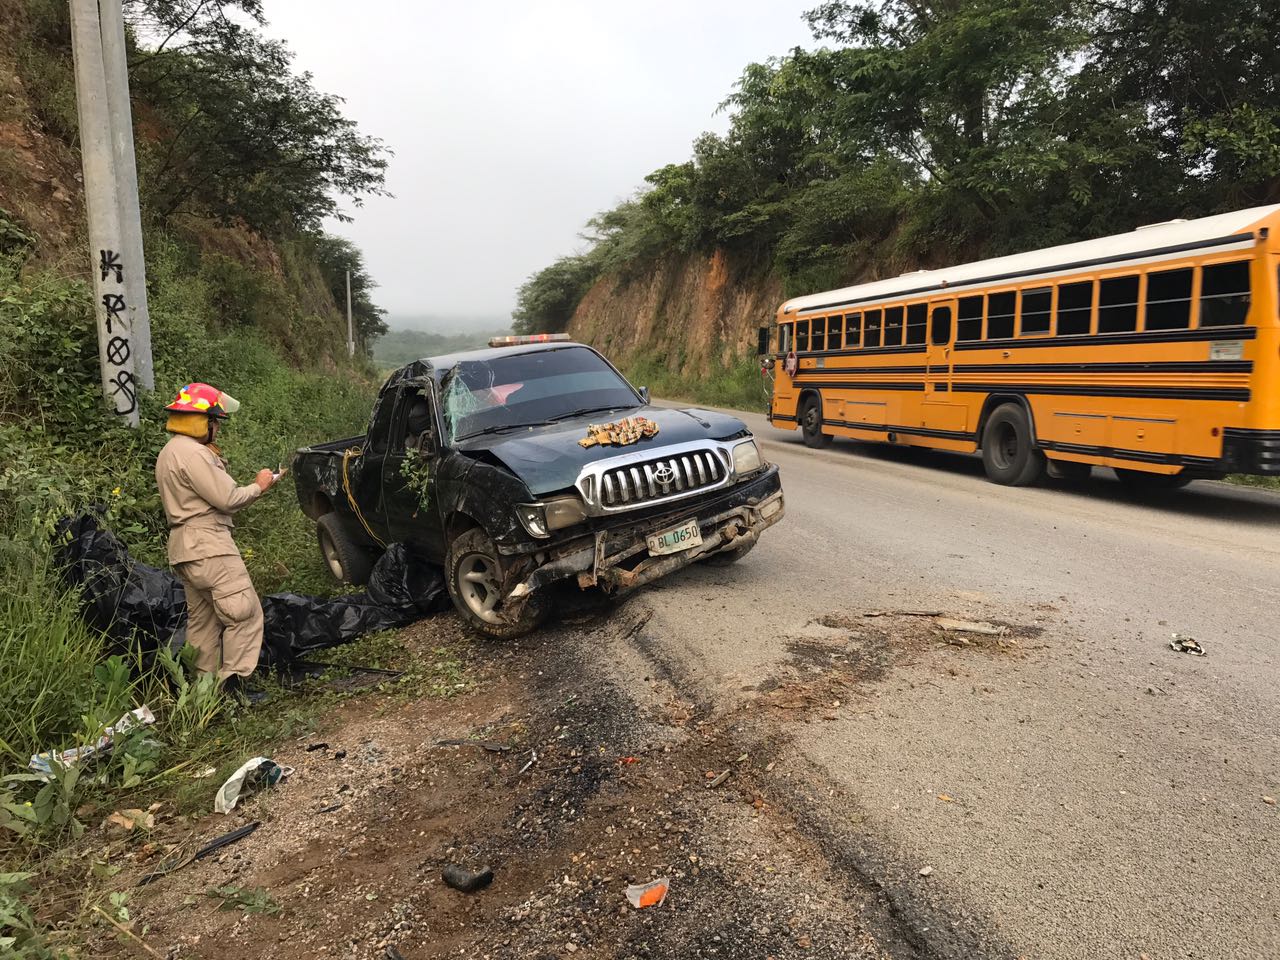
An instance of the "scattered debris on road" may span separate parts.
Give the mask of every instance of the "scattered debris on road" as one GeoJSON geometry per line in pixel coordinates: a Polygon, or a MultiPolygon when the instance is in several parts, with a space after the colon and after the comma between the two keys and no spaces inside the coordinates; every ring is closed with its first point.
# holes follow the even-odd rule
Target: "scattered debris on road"
{"type": "Polygon", "coordinates": [[[473,871],[455,864],[449,864],[442,872],[442,878],[448,886],[463,893],[473,893],[488,887],[494,879],[494,872],[488,867],[483,867],[479,870],[473,871]]]}
{"type": "Polygon", "coordinates": [[[1008,631],[1008,627],[984,622],[961,620],[938,615],[933,618],[936,624],[945,631],[976,634],[987,636],[1004,636],[1008,631]]]}
{"type": "Polygon", "coordinates": [[[1177,652],[1184,653],[1196,656],[1207,656],[1206,652],[1197,640],[1175,633],[1171,635],[1170,648],[1177,652]]]}
{"type": "Polygon", "coordinates": [[[157,869],[142,876],[138,882],[138,886],[142,886],[184,867],[196,861],[201,860],[229,845],[245,838],[257,830],[261,823],[256,820],[216,838],[198,849],[189,856],[184,856],[180,849],[160,864],[157,869]]]}
{"type": "Polygon", "coordinates": [[[641,909],[653,906],[660,906],[664,903],[669,891],[670,883],[670,877],[663,877],[649,883],[641,885],[629,885],[626,889],[625,894],[628,900],[634,908],[641,909]]]}
{"type": "Polygon", "coordinates": [[[263,787],[274,786],[293,773],[292,768],[283,767],[266,757],[255,757],[246,762],[227,779],[217,793],[214,803],[214,812],[228,815],[236,806],[242,794],[263,787]]]}
{"type": "Polygon", "coordinates": [[[920,877],[928,877],[932,875],[934,871],[934,866],[924,866],[919,872],[920,877]]]}
{"type": "Polygon", "coordinates": [[[708,782],[707,787],[709,789],[713,789],[723,784],[729,777],[731,773],[731,769],[725,769],[724,771],[715,776],[708,782]]]}
{"type": "Polygon", "coordinates": [[[512,749],[509,744],[488,740],[479,740],[460,738],[452,738],[437,741],[435,746],[478,746],[487,752],[498,753],[506,753],[512,749]]]}

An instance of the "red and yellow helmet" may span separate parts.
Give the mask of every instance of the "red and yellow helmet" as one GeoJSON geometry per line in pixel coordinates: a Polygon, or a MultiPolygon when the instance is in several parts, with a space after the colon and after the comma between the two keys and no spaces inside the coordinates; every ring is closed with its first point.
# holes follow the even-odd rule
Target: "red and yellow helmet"
{"type": "Polygon", "coordinates": [[[208,384],[196,382],[188,384],[180,389],[174,401],[164,408],[172,412],[194,413],[203,414],[216,419],[224,420],[239,409],[241,403],[229,395],[208,384]]]}

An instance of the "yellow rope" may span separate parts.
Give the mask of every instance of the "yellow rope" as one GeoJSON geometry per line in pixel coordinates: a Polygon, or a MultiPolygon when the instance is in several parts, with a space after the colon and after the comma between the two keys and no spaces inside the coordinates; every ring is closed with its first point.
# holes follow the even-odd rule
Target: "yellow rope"
{"type": "Polygon", "coordinates": [[[348,468],[350,460],[354,457],[359,456],[363,453],[362,448],[355,447],[344,450],[342,464],[342,479],[343,489],[347,496],[349,504],[368,535],[380,546],[386,548],[386,543],[376,535],[365,519],[350,488],[348,468]]]}

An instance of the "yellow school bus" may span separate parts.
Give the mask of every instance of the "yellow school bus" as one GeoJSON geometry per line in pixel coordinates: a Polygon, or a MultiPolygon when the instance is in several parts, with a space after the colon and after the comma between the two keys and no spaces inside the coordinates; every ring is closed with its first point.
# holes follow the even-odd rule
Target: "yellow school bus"
{"type": "Polygon", "coordinates": [[[1123,234],[904,276],[791,299],[779,308],[770,419],[776,427],[802,430],[806,444],[823,447],[833,436],[965,452],[980,450],[988,478],[1006,485],[1032,484],[1044,474],[1080,480],[1096,465],[1111,467],[1125,483],[1163,489],[1227,473],[1280,474],[1280,321],[1277,280],[1280,265],[1279,204],[1197,219],[1154,224],[1123,234]]]}

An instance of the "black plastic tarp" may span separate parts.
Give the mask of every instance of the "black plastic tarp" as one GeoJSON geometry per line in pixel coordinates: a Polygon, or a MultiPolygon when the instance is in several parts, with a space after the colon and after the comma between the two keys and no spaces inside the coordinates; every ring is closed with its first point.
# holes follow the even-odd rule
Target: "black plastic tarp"
{"type": "MultiPolygon", "coordinates": [[[[87,513],[63,520],[57,531],[55,560],[66,584],[79,590],[85,621],[108,637],[111,653],[141,654],[145,667],[162,646],[176,651],[185,640],[186,606],[183,585],[173,573],[132,560],[125,545],[110,531],[101,526],[98,515],[87,513]]],[[[262,597],[265,624],[263,662],[283,666],[311,651],[347,643],[372,631],[401,627],[449,606],[441,570],[419,558],[406,544],[392,544],[375,566],[366,592],[328,599],[287,593],[262,597]]]]}

